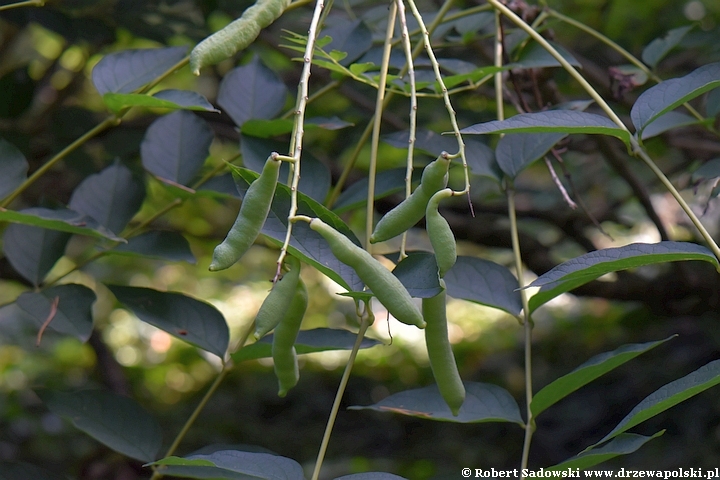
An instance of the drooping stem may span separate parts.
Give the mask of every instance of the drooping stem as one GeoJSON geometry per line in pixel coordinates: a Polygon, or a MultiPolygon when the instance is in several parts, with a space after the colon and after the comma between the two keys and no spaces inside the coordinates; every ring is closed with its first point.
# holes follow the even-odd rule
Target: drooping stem
{"type": "Polygon", "coordinates": [[[515,267],[518,283],[521,288],[520,292],[523,309],[522,320],[524,331],[524,359],[526,402],[526,418],[525,433],[521,463],[521,469],[526,469],[527,467],[532,436],[535,430],[535,422],[532,415],[531,406],[533,392],[532,387],[532,332],[533,324],[530,313],[526,290],[522,289],[525,285],[521,255],[520,250],[517,220],[515,205],[515,191],[512,179],[506,178],[506,190],[508,201],[508,210],[515,267]]]}
{"type": "MultiPolygon", "coordinates": [[[[401,27],[401,35],[403,48],[406,58],[407,73],[410,83],[410,121],[408,143],[408,151],[406,163],[405,189],[406,199],[412,194],[412,181],[414,150],[416,139],[417,108],[417,94],[415,74],[411,47],[404,4],[402,0],[396,0],[401,27]]],[[[402,236],[400,250],[400,260],[407,257],[406,251],[407,235],[405,231],[402,236]]]]}
{"type": "Polygon", "coordinates": [[[367,251],[371,253],[371,248],[370,237],[373,229],[375,188],[375,181],[377,169],[377,157],[379,146],[381,121],[383,111],[386,85],[395,23],[398,9],[397,5],[394,1],[390,6],[388,17],[388,22],[378,83],[378,87],[371,140],[370,157],[368,179],[368,199],[366,205],[366,218],[365,247],[367,251]]]}
{"type": "Polygon", "coordinates": [[[337,415],[356,357],[365,334],[369,326],[373,323],[374,319],[371,311],[368,306],[366,310],[366,314],[362,317],[358,333],[340,382],[325,430],[311,480],[317,480],[319,475],[326,452],[337,415]]]}
{"type": "Polygon", "coordinates": [[[469,171],[466,159],[465,150],[465,146],[457,121],[456,113],[453,107],[446,87],[440,71],[440,67],[431,45],[429,32],[426,28],[422,17],[415,4],[414,0],[408,0],[408,3],[419,26],[422,31],[424,46],[433,68],[435,78],[439,85],[443,96],[445,106],[449,116],[452,127],[458,146],[458,151],[455,155],[451,155],[450,158],[460,157],[463,165],[465,181],[465,187],[463,191],[458,193],[467,193],[469,196],[470,188],[469,171]]]}
{"type": "MultiPolygon", "coordinates": [[[[536,41],[552,56],[558,61],[561,65],[583,88],[618,127],[629,133],[628,129],[598,92],[589,84],[579,72],[562,57],[559,52],[528,24],[498,0],[489,0],[487,1],[536,41]]],[[[647,165],[676,200],[695,226],[716,257],[720,258],[720,248],[704,227],[698,218],[689,206],[682,198],[680,194],[665,175],[648,155],[635,137],[631,136],[629,141],[632,153],[641,159],[647,165]]]]}
{"type": "MultiPolygon", "coordinates": [[[[289,152],[293,159],[291,166],[292,178],[290,187],[291,191],[291,202],[288,219],[293,218],[297,212],[297,191],[300,178],[300,164],[303,145],[304,131],[304,121],[305,109],[308,101],[309,81],[319,22],[324,9],[324,0],[317,0],[308,33],[308,38],[303,61],[304,65],[298,85],[293,132],[289,152]]],[[[286,235],[277,263],[275,279],[279,278],[292,234],[293,223],[288,220],[286,235]]]]}

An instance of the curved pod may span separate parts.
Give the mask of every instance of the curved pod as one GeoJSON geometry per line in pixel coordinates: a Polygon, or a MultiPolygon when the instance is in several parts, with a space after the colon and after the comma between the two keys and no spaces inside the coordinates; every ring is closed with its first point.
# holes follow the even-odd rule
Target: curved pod
{"type": "Polygon", "coordinates": [[[300,280],[300,262],[295,257],[289,256],[287,258],[290,269],[274,286],[263,302],[256,316],[254,338],[259,339],[275,328],[288,313],[300,280]]]}
{"type": "Polygon", "coordinates": [[[457,255],[456,241],[453,233],[447,221],[438,211],[439,201],[445,198],[451,197],[453,193],[451,189],[445,189],[439,191],[433,195],[428,203],[426,211],[426,229],[433,249],[435,253],[440,278],[444,277],[446,272],[456,263],[457,255]]]}
{"type": "Polygon", "coordinates": [[[308,303],[308,294],[304,283],[300,279],[287,312],[275,329],[273,336],[272,349],[272,355],[274,362],[274,369],[279,385],[278,395],[283,398],[290,389],[296,385],[299,379],[299,371],[296,352],[294,346],[308,303]]]}
{"type": "Polygon", "coordinates": [[[370,289],[375,296],[396,319],[403,323],[424,328],[425,322],[407,290],[396,277],[366,251],[356,245],[345,236],[318,218],[314,218],[310,223],[310,227],[322,235],[330,246],[332,252],[338,260],[353,268],[359,277],[370,289]]]}

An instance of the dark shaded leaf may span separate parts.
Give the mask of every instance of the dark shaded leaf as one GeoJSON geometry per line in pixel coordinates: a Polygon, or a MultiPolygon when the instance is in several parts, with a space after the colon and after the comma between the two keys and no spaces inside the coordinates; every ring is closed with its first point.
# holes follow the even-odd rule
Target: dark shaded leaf
{"type": "Polygon", "coordinates": [[[0,137],[0,198],[5,198],[27,178],[27,173],[29,166],[27,160],[20,150],[10,143],[0,137]]]}
{"type": "Polygon", "coordinates": [[[701,121],[689,115],[673,111],[669,111],[656,119],[645,128],[642,132],[641,139],[645,140],[661,134],[672,129],[687,126],[694,125],[700,123],[701,121]]]}
{"type": "Polygon", "coordinates": [[[523,425],[523,421],[517,404],[509,392],[496,385],[474,382],[464,382],[466,393],[466,397],[458,416],[453,416],[438,390],[436,385],[429,386],[419,389],[409,390],[392,395],[373,405],[367,406],[352,406],[348,409],[357,410],[367,409],[371,410],[391,412],[433,420],[461,423],[498,422],[509,422],[523,425]]]}
{"type": "Polygon", "coordinates": [[[667,80],[648,89],[638,97],[631,110],[631,119],[638,132],[642,132],[647,125],[665,113],[672,110],[686,102],[720,85],[720,62],[706,65],[697,69],[683,77],[667,80]]]}
{"type": "Polygon", "coordinates": [[[235,182],[231,174],[229,173],[216,176],[206,182],[197,190],[198,194],[209,193],[211,195],[219,194],[220,196],[229,197],[240,198],[235,182]]]}
{"type": "Polygon", "coordinates": [[[38,286],[60,257],[64,255],[65,248],[71,236],[69,233],[35,227],[26,225],[12,224],[7,227],[4,233],[3,240],[4,254],[11,266],[23,277],[34,285],[38,286]]]}
{"type": "Polygon", "coordinates": [[[444,278],[448,294],[453,297],[478,303],[503,310],[513,315],[518,316],[522,310],[522,304],[518,282],[514,275],[505,267],[490,261],[472,257],[462,256],[457,259],[456,264],[447,272],[444,278]]]}
{"type": "Polygon", "coordinates": [[[57,309],[47,327],[63,334],[71,335],[85,342],[89,339],[93,328],[92,305],[96,299],[95,293],[90,289],[82,285],[72,284],[66,284],[53,287],[37,292],[26,292],[20,295],[16,301],[17,305],[32,318],[39,327],[46,323],[51,312],[51,306],[57,296],[58,300],[57,309]]]}
{"type": "Polygon", "coordinates": [[[642,58],[643,62],[650,66],[651,68],[655,68],[660,61],[676,46],[680,43],[685,36],[693,27],[692,25],[671,29],[662,37],[657,38],[652,41],[643,49],[642,58]]]}
{"type": "MultiPolygon", "coordinates": [[[[510,65],[515,68],[520,68],[529,69],[534,68],[561,67],[560,63],[546,50],[542,46],[536,42],[532,41],[522,51],[517,61],[510,65]]],[[[576,68],[582,68],[582,66],[565,48],[557,44],[550,42],[550,43],[566,61],[576,68]]]]}
{"type": "MultiPolygon", "coordinates": [[[[368,196],[368,177],[366,176],[355,182],[341,193],[333,209],[334,212],[339,214],[362,206],[367,202],[368,196]]],[[[380,172],[376,174],[375,183],[375,200],[383,198],[395,193],[405,192],[405,184],[406,168],[398,168],[380,172]]],[[[418,169],[414,169],[412,183],[418,185],[422,171],[418,169]]]]}
{"type": "Polygon", "coordinates": [[[20,117],[31,105],[35,94],[36,83],[28,72],[29,65],[24,65],[4,74],[0,79],[0,92],[4,92],[0,97],[0,118],[7,119],[12,119],[20,117]]]}
{"type": "Polygon", "coordinates": [[[92,218],[69,209],[52,210],[40,207],[35,207],[19,211],[8,210],[0,208],[0,221],[2,221],[70,233],[89,236],[97,238],[104,238],[120,242],[125,242],[125,239],[119,237],[92,218]]]}
{"type": "Polygon", "coordinates": [[[466,159],[468,165],[472,174],[487,177],[496,181],[500,182],[503,176],[500,168],[496,160],[495,152],[483,142],[481,140],[470,137],[471,138],[464,138],[466,159]]]}
{"type": "Polygon", "coordinates": [[[169,89],[160,91],[153,95],[143,94],[121,93],[107,93],[103,95],[103,101],[110,110],[117,113],[126,108],[135,107],[177,109],[185,109],[190,110],[220,112],[216,108],[211,105],[205,97],[195,92],[184,90],[169,89]]]}
{"type": "Polygon", "coordinates": [[[640,402],[613,430],[586,451],[613,438],[635,426],[676,405],[720,383],[720,360],[716,360],[707,364],[691,373],[660,388],[640,402]]]}
{"type": "Polygon", "coordinates": [[[92,81],[101,96],[107,93],[130,93],[142,87],[157,78],[185,57],[187,51],[187,47],[167,47],[167,48],[133,50],[126,50],[109,54],[102,58],[93,69],[92,81]]]}
{"type": "Polygon", "coordinates": [[[34,465],[22,462],[20,463],[4,462],[0,462],[0,480],[67,480],[65,476],[57,474],[34,465]]]}
{"type": "Polygon", "coordinates": [[[716,117],[720,112],[720,88],[715,88],[708,93],[706,100],[706,111],[708,116],[712,117],[716,117]]]}
{"type": "MultiPolygon", "coordinates": [[[[293,226],[289,252],[303,262],[311,265],[340,285],[350,291],[359,291],[363,290],[363,284],[353,269],[338,260],[332,253],[329,246],[322,236],[310,228],[307,222],[298,221],[293,226]]],[[[278,184],[269,215],[261,231],[266,237],[269,242],[278,247],[282,246],[285,239],[287,228],[287,218],[290,206],[290,189],[282,184],[278,184]]],[[[304,215],[319,218],[345,235],[358,245],[360,244],[356,237],[343,221],[335,214],[308,196],[298,192],[298,215],[304,215]]],[[[255,180],[259,175],[249,170],[231,166],[235,176],[239,191],[244,193],[251,182],[255,180]]]]}
{"type": "Polygon", "coordinates": [[[718,268],[718,260],[707,248],[693,243],[664,241],[654,244],[635,243],[621,247],[604,249],[582,255],[559,265],[534,280],[528,287],[541,287],[540,291],[530,298],[529,306],[532,312],[540,306],[559,295],[598,278],[607,273],[653,264],[687,260],[700,260],[709,262],[718,268]]]}
{"type": "Polygon", "coordinates": [[[120,245],[113,249],[108,251],[108,253],[121,255],[147,257],[155,258],[173,261],[182,261],[195,264],[196,260],[186,239],[179,233],[167,231],[150,231],[129,239],[127,244],[120,245]]]}
{"type": "Polygon", "coordinates": [[[421,298],[428,298],[433,297],[442,291],[439,280],[437,263],[434,254],[423,252],[412,252],[395,267],[393,273],[407,289],[411,296],[421,298]]]}
{"type": "Polygon", "coordinates": [[[172,292],[163,292],[147,288],[107,285],[111,291],[124,306],[128,308],[141,320],[163,330],[176,337],[223,358],[227,349],[229,338],[229,330],[224,318],[216,308],[209,304],[180,293],[172,292]]]}
{"type": "Polygon", "coordinates": [[[147,130],[141,146],[142,164],[148,171],[162,179],[169,180],[178,184],[187,185],[191,182],[202,166],[209,153],[209,148],[215,135],[206,122],[191,112],[181,110],[156,119],[147,130]]]}
{"type": "Polygon", "coordinates": [[[217,102],[220,106],[233,120],[238,126],[242,126],[248,119],[269,119],[275,117],[282,109],[285,104],[287,93],[287,88],[277,75],[263,64],[256,56],[250,63],[232,70],[226,74],[221,83],[217,98],[217,102]]]}
{"type": "Polygon", "coordinates": [[[113,232],[121,232],[140,208],[145,197],[145,188],[142,182],[135,178],[129,169],[121,164],[117,163],[96,174],[89,176],[74,190],[69,203],[69,208],[77,212],[91,217],[113,232]]]}
{"type": "Polygon", "coordinates": [[[716,158],[703,163],[698,169],[693,172],[691,179],[693,183],[707,179],[711,179],[715,178],[720,177],[720,158],[716,158]]]}
{"type": "Polygon", "coordinates": [[[560,133],[540,133],[536,134],[526,133],[519,133],[515,134],[507,134],[499,140],[495,152],[496,160],[502,171],[510,177],[514,178],[525,168],[546,155],[551,148],[559,141],[563,139],[567,135],[560,133]]]}
{"type": "Polygon", "coordinates": [[[173,457],[168,457],[153,463],[163,475],[203,479],[220,479],[243,480],[263,479],[272,480],[293,480],[304,479],[302,467],[295,460],[271,454],[231,450],[225,450],[206,455],[192,455],[185,458],[173,457]]]}
{"type": "MultiPolygon", "coordinates": [[[[333,350],[352,350],[358,334],[342,329],[318,328],[310,330],[301,330],[298,334],[295,344],[295,348],[298,355],[333,350]]],[[[244,347],[232,355],[232,359],[237,363],[262,358],[268,358],[272,356],[271,347],[273,335],[269,334],[253,344],[244,347]]],[[[372,347],[382,343],[374,339],[364,338],[359,348],[363,349],[372,347]]]]}
{"type": "MultiPolygon", "coordinates": [[[[308,151],[304,151],[301,160],[301,176],[298,187],[299,191],[319,202],[324,202],[331,183],[331,176],[328,168],[308,151]]],[[[283,153],[287,152],[288,147],[286,143],[273,141],[242,135],[241,140],[241,150],[244,166],[260,174],[270,154],[274,152],[283,153]]],[[[283,162],[280,169],[279,178],[283,181],[288,178],[289,166],[288,162],[283,162]]]]}
{"type": "Polygon", "coordinates": [[[591,134],[602,134],[614,136],[620,139],[626,144],[630,144],[630,132],[619,127],[608,118],[594,114],[572,110],[549,110],[543,112],[519,114],[508,119],[500,121],[492,121],[474,125],[461,130],[462,134],[537,133],[591,134]]]}
{"type": "Polygon", "coordinates": [[[596,355],[571,372],[555,380],[544,387],[534,395],[531,404],[531,409],[535,418],[543,411],[571,393],[601,376],[640,355],[675,337],[671,336],[663,340],[639,344],[624,345],[613,351],[596,355]]]}
{"type": "Polygon", "coordinates": [[[50,411],[71,421],[74,426],[114,450],[135,459],[146,462],[154,460],[162,444],[162,432],[156,420],[144,410],[132,399],[102,390],[89,390],[69,393],[46,391],[37,392],[50,411]]]}
{"type": "Polygon", "coordinates": [[[653,439],[662,435],[665,431],[665,429],[651,436],[647,436],[625,433],[619,435],[607,444],[602,447],[585,451],[557,465],[544,469],[548,471],[557,471],[571,469],[585,469],[599,464],[617,456],[630,454],[636,451],[646,443],[653,439]]]}
{"type": "Polygon", "coordinates": [[[346,20],[340,21],[325,29],[319,35],[323,37],[328,36],[333,39],[329,44],[323,47],[324,52],[331,52],[334,50],[346,53],[346,56],[340,61],[340,65],[347,66],[355,61],[372,47],[372,33],[362,20],[346,20]]]}
{"type": "Polygon", "coordinates": [[[481,12],[470,15],[467,15],[453,22],[455,29],[461,34],[465,34],[478,32],[489,25],[494,21],[494,14],[490,12],[481,12]]]}

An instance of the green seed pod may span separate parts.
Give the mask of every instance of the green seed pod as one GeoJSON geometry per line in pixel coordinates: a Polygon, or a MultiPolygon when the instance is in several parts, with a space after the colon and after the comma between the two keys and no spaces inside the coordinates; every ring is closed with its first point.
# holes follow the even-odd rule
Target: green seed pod
{"type": "Polygon", "coordinates": [[[261,30],[267,27],[280,17],[285,9],[289,6],[292,0],[257,0],[255,4],[250,7],[237,19],[219,31],[204,39],[190,53],[190,66],[193,74],[198,75],[201,68],[219,63],[246,48],[257,38],[261,30]]]}
{"type": "Polygon", "coordinates": [[[279,385],[279,396],[284,397],[289,390],[296,385],[299,379],[299,372],[296,352],[294,346],[308,303],[308,294],[304,283],[300,280],[287,312],[275,329],[273,336],[272,349],[272,355],[274,362],[274,369],[279,385]]]}
{"type": "Polygon", "coordinates": [[[465,389],[459,374],[457,366],[448,337],[446,310],[446,294],[444,281],[441,280],[442,292],[432,298],[422,298],[422,311],[427,324],[425,331],[425,336],[428,355],[432,371],[441,394],[454,416],[457,416],[465,398],[465,389]]]}
{"type": "Polygon", "coordinates": [[[396,319],[403,323],[423,328],[425,327],[425,322],[407,290],[396,277],[366,251],[356,245],[345,236],[318,218],[314,218],[310,223],[310,227],[322,235],[330,246],[332,252],[338,260],[353,268],[359,277],[370,289],[376,297],[396,319]]]}
{"type": "Polygon", "coordinates": [[[431,197],[439,190],[444,188],[447,184],[448,169],[450,164],[450,159],[442,155],[434,161],[427,165],[423,171],[420,184],[412,194],[385,215],[378,223],[370,239],[370,243],[375,243],[385,241],[403,233],[419,222],[425,214],[427,205],[431,197]]]}
{"type": "Polygon", "coordinates": [[[265,299],[259,310],[255,320],[255,330],[254,335],[257,340],[275,328],[286,315],[289,310],[290,306],[299,282],[300,269],[300,261],[291,256],[287,256],[288,262],[291,269],[275,284],[270,292],[265,299]]]}
{"type": "Polygon", "coordinates": [[[453,193],[451,189],[443,189],[434,194],[428,203],[426,211],[426,229],[432,246],[435,253],[440,278],[443,278],[445,274],[455,263],[457,259],[456,244],[455,238],[451,229],[448,223],[438,211],[439,200],[450,197],[453,193]]]}
{"type": "Polygon", "coordinates": [[[270,157],[266,162],[261,174],[249,187],[244,198],[238,215],[225,240],[215,248],[212,261],[209,267],[210,272],[226,269],[233,265],[246,253],[256,240],[268,215],[278,180],[281,162],[270,157]]]}

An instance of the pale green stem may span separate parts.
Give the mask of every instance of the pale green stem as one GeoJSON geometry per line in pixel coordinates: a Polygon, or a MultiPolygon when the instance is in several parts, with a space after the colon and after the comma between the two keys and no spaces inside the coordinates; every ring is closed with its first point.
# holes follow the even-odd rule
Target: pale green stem
{"type": "Polygon", "coordinates": [[[44,6],[45,2],[44,0],[29,0],[11,4],[9,4],[0,6],[0,12],[14,8],[30,6],[40,7],[44,6]]]}
{"type": "MultiPolygon", "coordinates": [[[[416,139],[417,109],[417,95],[415,73],[412,54],[412,48],[410,42],[410,37],[407,26],[406,14],[404,4],[402,0],[396,0],[401,27],[401,35],[402,43],[406,59],[407,72],[410,83],[410,123],[408,145],[408,151],[406,163],[405,192],[407,198],[412,194],[412,181],[414,150],[416,139]]],[[[407,257],[406,250],[407,237],[408,231],[402,234],[399,259],[401,260],[407,257]]]]}
{"type": "MultiPolygon", "coordinates": [[[[527,33],[557,60],[563,67],[583,88],[618,127],[629,133],[628,129],[596,90],[580,75],[578,71],[564,59],[554,47],[550,44],[530,26],[498,0],[488,0],[494,7],[500,11],[519,27],[527,33]]],[[[630,135],[630,143],[633,153],[644,161],[673,196],[688,216],[715,255],[720,259],[720,249],[704,227],[697,217],[664,174],[654,163],[634,137],[630,135]]]]}
{"type": "MultiPolygon", "coordinates": [[[[311,73],[312,61],[318,30],[319,21],[324,9],[324,0],[317,0],[308,33],[308,39],[303,59],[304,65],[298,85],[293,133],[290,150],[293,160],[290,166],[292,172],[291,193],[291,202],[288,219],[294,217],[297,212],[297,191],[300,178],[300,164],[303,145],[304,131],[304,117],[308,99],[309,81],[311,73]]],[[[286,235],[277,263],[275,280],[279,279],[283,263],[292,235],[293,222],[288,220],[286,235]]]]}
{"type": "MultiPolygon", "coordinates": [[[[339,196],[348,178],[350,173],[356,162],[365,143],[370,136],[376,118],[374,115],[367,125],[356,145],[350,158],[346,164],[342,173],[332,191],[329,195],[326,204],[327,208],[331,208],[339,196]]],[[[454,0],[446,0],[429,26],[427,30],[431,33],[442,23],[443,19],[453,4],[454,0]]],[[[421,41],[413,51],[413,58],[416,58],[423,49],[423,44],[421,41]]],[[[394,96],[393,92],[388,92],[385,98],[384,108],[394,96]]],[[[402,76],[407,72],[407,65],[400,71],[399,75],[402,76]]]]}
{"type": "Polygon", "coordinates": [[[531,406],[533,392],[532,387],[532,358],[531,354],[533,322],[531,318],[526,290],[521,287],[525,286],[519,240],[515,203],[515,192],[513,183],[511,179],[506,179],[506,187],[508,202],[508,209],[516,274],[518,278],[518,284],[521,288],[520,292],[523,309],[523,319],[525,350],[524,354],[525,370],[526,412],[527,417],[521,464],[521,469],[526,469],[527,467],[532,436],[535,430],[535,422],[532,415],[531,406]]]}
{"type": "Polygon", "coordinates": [[[343,396],[358,352],[366,331],[373,321],[372,313],[368,310],[361,321],[358,333],[340,382],[325,430],[311,480],[318,480],[323,461],[328,447],[330,438],[343,396]]]}
{"type": "MultiPolygon", "coordinates": [[[[494,46],[494,66],[499,67],[503,67],[503,49],[502,30],[500,26],[501,19],[500,12],[496,10],[495,13],[495,28],[496,32],[494,46]]],[[[497,72],[494,76],[496,108],[496,113],[497,119],[501,121],[505,119],[503,89],[502,72],[497,72]]]]}
{"type": "Polygon", "coordinates": [[[426,28],[422,17],[415,4],[414,0],[408,0],[409,5],[423,34],[423,39],[425,48],[432,65],[436,80],[440,85],[446,109],[448,113],[452,127],[458,146],[458,153],[449,157],[453,158],[459,155],[461,159],[464,171],[465,183],[465,189],[460,194],[467,193],[469,197],[470,188],[469,171],[466,159],[465,150],[465,145],[457,122],[456,113],[453,107],[446,87],[440,71],[440,67],[433,50],[430,41],[429,32],[426,28]]]}
{"type": "Polygon", "coordinates": [[[393,35],[397,12],[397,5],[394,1],[390,6],[390,10],[388,16],[388,22],[378,83],[378,87],[371,141],[370,161],[369,165],[368,198],[366,205],[366,217],[365,248],[371,254],[372,247],[370,239],[374,224],[374,212],[375,180],[377,169],[377,155],[379,147],[380,133],[382,115],[384,103],[386,83],[392,44],[391,43],[393,35]]]}
{"type": "MultiPolygon", "coordinates": [[[[664,81],[637,58],[621,46],[612,40],[596,30],[576,20],[566,16],[554,10],[550,9],[546,11],[550,15],[579,29],[604,43],[624,57],[628,61],[638,68],[650,78],[657,83],[664,81]]],[[[693,116],[699,120],[704,120],[703,116],[689,104],[685,102],[684,106],[693,116]]]]}

